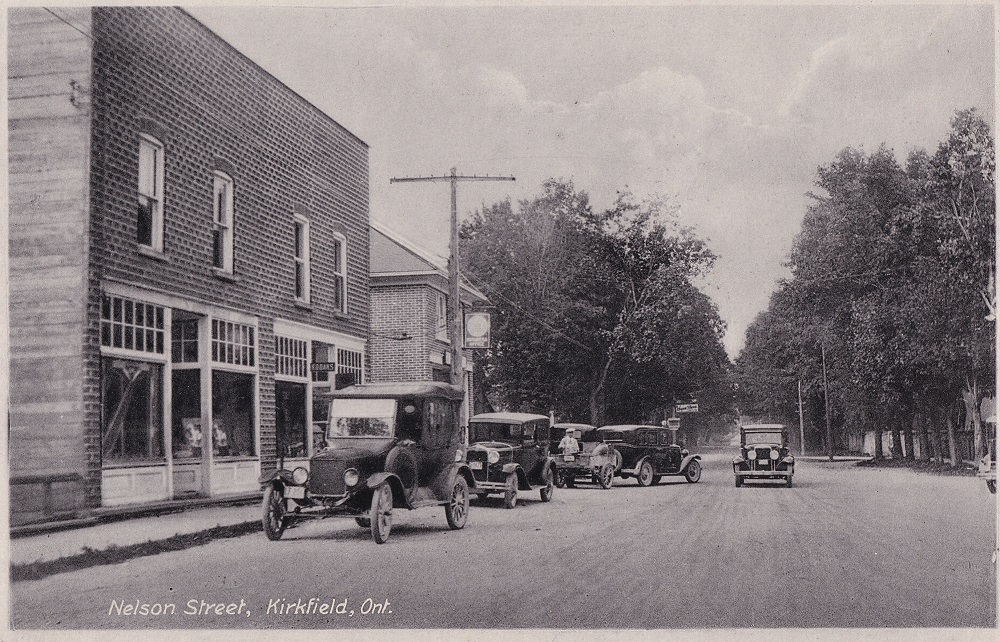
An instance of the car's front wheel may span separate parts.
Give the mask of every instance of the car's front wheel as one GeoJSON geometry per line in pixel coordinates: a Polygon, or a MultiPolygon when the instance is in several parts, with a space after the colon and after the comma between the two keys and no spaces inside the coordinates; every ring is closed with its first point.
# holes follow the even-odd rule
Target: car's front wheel
{"type": "Polygon", "coordinates": [[[363,528],[370,528],[371,524],[370,518],[366,517],[355,517],[355,522],[356,520],[357,525],[363,528]]]}
{"type": "Polygon", "coordinates": [[[986,484],[988,489],[990,493],[996,494],[996,480],[987,480],[986,484]]]}
{"type": "Polygon", "coordinates": [[[547,502],[551,501],[553,495],[554,487],[553,473],[551,467],[546,467],[543,476],[544,485],[540,490],[540,498],[542,502],[547,502]]]}
{"type": "Polygon", "coordinates": [[[652,463],[647,460],[643,461],[638,472],[637,481],[640,486],[647,487],[652,484],[654,475],[652,463]]]}
{"type": "Polygon", "coordinates": [[[504,507],[508,509],[516,508],[518,491],[518,482],[516,473],[511,473],[507,475],[506,481],[506,485],[504,493],[504,507]]]}
{"type": "Polygon", "coordinates": [[[739,476],[735,476],[735,487],[740,488],[743,484],[743,478],[739,476]]]}
{"type": "Polygon", "coordinates": [[[558,488],[564,488],[566,485],[566,474],[564,469],[557,469],[554,481],[554,485],[558,488]]]}
{"type": "Polygon", "coordinates": [[[598,481],[600,486],[604,489],[612,488],[615,468],[613,464],[608,463],[601,468],[598,475],[598,481]]]}
{"type": "Polygon", "coordinates": [[[790,488],[793,484],[792,479],[792,475],[789,475],[786,479],[786,487],[790,488]]]}
{"type": "Polygon", "coordinates": [[[276,541],[280,539],[288,524],[288,518],[285,514],[285,510],[283,493],[274,486],[270,484],[264,494],[262,507],[263,511],[262,518],[263,531],[269,540],[276,541]]]}
{"type": "MultiPolygon", "coordinates": [[[[690,483],[697,483],[700,479],[702,470],[700,462],[697,460],[691,460],[688,465],[685,471],[685,480],[690,483]]],[[[789,486],[790,484],[790,476],[789,478],[789,486]]]]}
{"type": "Polygon", "coordinates": [[[390,486],[387,482],[373,491],[370,512],[370,526],[373,540],[380,545],[388,540],[392,524],[392,514],[393,494],[390,486]]]}
{"type": "Polygon", "coordinates": [[[458,475],[452,488],[449,503],[445,506],[446,518],[450,529],[457,530],[463,528],[467,520],[469,509],[469,491],[467,481],[462,477],[458,475]]]}

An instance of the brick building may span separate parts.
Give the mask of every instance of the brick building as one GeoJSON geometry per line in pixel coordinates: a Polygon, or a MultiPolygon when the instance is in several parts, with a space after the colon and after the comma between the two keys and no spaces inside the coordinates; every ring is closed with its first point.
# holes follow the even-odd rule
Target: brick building
{"type": "Polygon", "coordinates": [[[257,491],[258,474],[280,458],[305,461],[313,449],[309,426],[324,420],[311,404],[315,390],[364,379],[369,315],[368,146],[180,9],[166,7],[78,8],[12,8],[8,12],[10,397],[9,436],[12,524],[104,507],[257,491]]]}
{"type": "MultiPolygon", "coordinates": [[[[371,263],[370,283],[371,329],[369,346],[370,352],[370,381],[450,381],[449,288],[447,271],[437,258],[418,248],[383,226],[372,222],[370,251],[371,263]]],[[[467,283],[462,283],[462,307],[465,311],[490,304],[486,296],[467,283]]],[[[472,416],[472,362],[467,356],[464,363],[466,394],[466,417],[472,416]]]]}

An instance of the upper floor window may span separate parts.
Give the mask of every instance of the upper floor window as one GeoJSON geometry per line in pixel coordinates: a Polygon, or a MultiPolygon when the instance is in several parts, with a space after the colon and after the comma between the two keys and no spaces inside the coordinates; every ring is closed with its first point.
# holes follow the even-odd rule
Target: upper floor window
{"type": "Polygon", "coordinates": [[[441,340],[448,341],[447,312],[447,298],[445,294],[438,292],[436,295],[436,313],[435,338],[441,340]]]}
{"type": "Polygon", "coordinates": [[[164,150],[163,145],[154,138],[142,134],[139,143],[137,241],[140,246],[147,247],[159,252],[163,252],[163,196],[164,150]]]}
{"type": "Polygon", "coordinates": [[[295,294],[296,300],[306,303],[310,301],[310,268],[309,245],[309,220],[297,214],[294,221],[295,233],[295,294]]]}
{"type": "Polygon", "coordinates": [[[335,281],[334,286],[335,306],[337,311],[346,313],[347,309],[347,281],[346,238],[340,234],[335,234],[334,239],[333,250],[335,281]]]}
{"type": "Polygon", "coordinates": [[[231,322],[219,319],[213,319],[211,341],[212,361],[220,363],[251,367],[255,367],[256,354],[254,326],[231,322]]]}
{"type": "Polygon", "coordinates": [[[213,261],[214,267],[229,273],[233,273],[233,243],[234,231],[233,224],[234,220],[233,211],[233,181],[227,174],[217,171],[214,175],[214,218],[213,241],[213,261]]]}

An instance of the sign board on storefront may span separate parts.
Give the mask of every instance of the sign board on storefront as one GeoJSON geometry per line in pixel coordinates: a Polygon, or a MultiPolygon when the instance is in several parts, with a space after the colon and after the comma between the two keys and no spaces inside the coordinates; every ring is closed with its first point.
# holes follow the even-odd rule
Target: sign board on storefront
{"type": "Polygon", "coordinates": [[[465,326],[464,347],[471,349],[485,349],[490,347],[490,313],[486,312],[470,312],[465,314],[465,326]]]}
{"type": "Polygon", "coordinates": [[[329,372],[336,371],[337,367],[337,364],[332,362],[313,362],[310,367],[312,372],[329,372]]]}

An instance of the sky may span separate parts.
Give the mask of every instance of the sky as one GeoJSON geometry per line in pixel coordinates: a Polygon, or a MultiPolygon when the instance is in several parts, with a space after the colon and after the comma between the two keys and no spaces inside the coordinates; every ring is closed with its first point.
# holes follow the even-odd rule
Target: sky
{"type": "Polygon", "coordinates": [[[450,191],[447,182],[389,184],[392,177],[445,176],[453,166],[464,175],[515,176],[515,182],[461,182],[457,191],[460,218],[498,201],[534,198],[547,178],[569,179],[598,208],[610,207],[620,191],[630,191],[638,201],[662,197],[679,207],[679,218],[709,244],[719,259],[701,286],[715,302],[727,326],[726,349],[735,358],[743,344],[745,332],[788,270],[784,265],[815,187],[816,171],[846,146],[873,152],[884,142],[902,162],[914,148],[933,150],[946,137],[955,111],[975,106],[994,126],[995,74],[994,18],[992,5],[619,6],[465,6],[188,7],[191,14],[370,146],[370,217],[437,255],[447,255],[450,191]]]}

